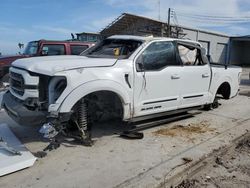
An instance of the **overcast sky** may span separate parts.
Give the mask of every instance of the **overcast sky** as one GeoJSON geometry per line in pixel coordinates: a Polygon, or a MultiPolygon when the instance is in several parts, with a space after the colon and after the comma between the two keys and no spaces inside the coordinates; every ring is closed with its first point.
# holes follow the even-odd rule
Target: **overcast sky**
{"type": "Polygon", "coordinates": [[[168,8],[171,7],[175,12],[177,17],[177,21],[172,18],[172,22],[177,23],[181,25],[215,31],[232,35],[250,35],[250,0],[184,0],[160,0],[160,11],[159,8],[159,0],[59,0],[2,0],[0,6],[0,51],[4,54],[18,53],[17,42],[26,43],[31,40],[46,39],[64,40],[71,38],[70,33],[87,32],[97,32],[106,26],[121,14],[125,12],[144,16],[155,19],[159,19],[166,22],[168,8]],[[209,19],[214,16],[220,16],[223,20],[216,21],[209,19]],[[206,19],[197,19],[196,15],[204,15],[206,19]],[[237,23],[229,21],[228,17],[232,17],[232,20],[237,20],[237,23]],[[224,22],[223,17],[228,19],[224,22]]]}

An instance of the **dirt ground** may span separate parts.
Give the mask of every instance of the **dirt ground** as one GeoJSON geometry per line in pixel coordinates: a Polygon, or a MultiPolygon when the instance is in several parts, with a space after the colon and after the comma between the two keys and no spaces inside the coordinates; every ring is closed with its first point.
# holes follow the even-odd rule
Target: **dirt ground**
{"type": "Polygon", "coordinates": [[[188,178],[184,180],[176,186],[172,186],[175,188],[198,188],[202,187],[215,188],[250,188],[250,133],[248,133],[236,140],[227,148],[220,148],[213,152],[209,157],[199,163],[200,164],[195,165],[203,168],[198,170],[193,167],[189,172],[188,178]]]}

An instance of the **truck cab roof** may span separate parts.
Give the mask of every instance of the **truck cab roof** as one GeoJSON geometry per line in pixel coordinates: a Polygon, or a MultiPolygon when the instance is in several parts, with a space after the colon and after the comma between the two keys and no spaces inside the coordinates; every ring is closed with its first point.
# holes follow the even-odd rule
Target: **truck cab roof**
{"type": "Polygon", "coordinates": [[[188,39],[179,39],[175,38],[161,37],[153,37],[152,35],[146,36],[142,36],[126,35],[114,35],[107,38],[110,39],[115,39],[130,40],[145,41],[143,42],[148,41],[148,42],[151,41],[162,40],[173,41],[177,41],[182,42],[189,43],[201,46],[201,44],[199,42],[190,40],[188,39]]]}

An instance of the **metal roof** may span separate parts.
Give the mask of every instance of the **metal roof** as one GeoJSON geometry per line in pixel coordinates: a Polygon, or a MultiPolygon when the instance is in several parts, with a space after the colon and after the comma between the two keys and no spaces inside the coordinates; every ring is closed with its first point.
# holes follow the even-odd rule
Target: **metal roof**
{"type": "MultiPolygon", "coordinates": [[[[127,13],[123,13],[111,23],[107,26],[101,31],[100,30],[100,34],[106,37],[119,34],[132,34],[130,35],[138,34],[138,31],[137,33],[133,33],[133,28],[136,24],[144,22],[147,23],[148,27],[151,27],[149,32],[143,34],[154,34],[159,35],[159,29],[161,30],[163,26],[167,27],[167,23],[157,20],[141,16],[131,14],[127,13]],[[154,27],[156,28],[151,28],[154,27]]],[[[184,29],[196,31],[220,36],[229,37],[228,35],[222,33],[211,31],[199,29],[183,26],[178,26],[184,29]]],[[[174,25],[170,25],[174,27],[176,26],[174,25]]]]}
{"type": "Polygon", "coordinates": [[[129,40],[133,40],[144,41],[150,39],[148,38],[153,38],[151,37],[145,37],[141,36],[129,35],[113,35],[107,38],[112,39],[120,39],[129,40]]]}
{"type": "MultiPolygon", "coordinates": [[[[100,32],[101,34],[102,35],[107,37],[110,36],[120,34],[124,34],[124,31],[131,32],[132,33],[127,33],[133,35],[133,26],[137,23],[141,21],[147,22],[147,24],[152,25],[159,25],[159,27],[164,23],[157,20],[150,19],[145,17],[135,15],[127,13],[123,13],[111,23],[100,32]],[[128,30],[128,28],[130,28],[129,31],[128,30]]],[[[153,30],[152,33],[153,35],[153,30]]]]}

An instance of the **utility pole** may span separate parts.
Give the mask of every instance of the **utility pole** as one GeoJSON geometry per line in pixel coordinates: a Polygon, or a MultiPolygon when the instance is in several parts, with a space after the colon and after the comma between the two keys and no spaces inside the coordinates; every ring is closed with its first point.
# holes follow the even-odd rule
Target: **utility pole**
{"type": "Polygon", "coordinates": [[[160,0],[158,0],[158,18],[160,22],[161,16],[160,13],[161,15],[160,8],[160,0]]]}
{"type": "Polygon", "coordinates": [[[170,37],[170,22],[171,12],[171,8],[169,8],[168,11],[168,20],[167,33],[167,37],[170,37]]]}

